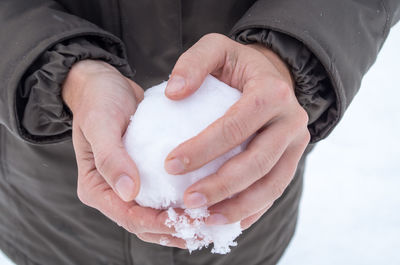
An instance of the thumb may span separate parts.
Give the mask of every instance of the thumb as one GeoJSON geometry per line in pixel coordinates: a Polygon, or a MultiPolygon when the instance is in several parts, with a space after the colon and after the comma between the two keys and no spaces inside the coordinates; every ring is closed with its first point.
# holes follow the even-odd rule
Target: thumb
{"type": "Polygon", "coordinates": [[[208,34],[203,37],[183,54],[179,58],[173,69],[164,94],[169,98],[175,100],[186,98],[195,92],[200,86],[207,75],[216,71],[224,67],[227,56],[234,47],[231,40],[220,34],[211,33],[213,34],[208,34]]]}
{"type": "Polygon", "coordinates": [[[133,200],[138,194],[140,187],[140,180],[137,168],[134,162],[128,154],[122,142],[122,130],[115,123],[111,122],[107,124],[101,125],[102,121],[98,122],[88,130],[86,130],[85,137],[91,146],[95,164],[97,170],[118,195],[123,200],[127,202],[133,200]]]}

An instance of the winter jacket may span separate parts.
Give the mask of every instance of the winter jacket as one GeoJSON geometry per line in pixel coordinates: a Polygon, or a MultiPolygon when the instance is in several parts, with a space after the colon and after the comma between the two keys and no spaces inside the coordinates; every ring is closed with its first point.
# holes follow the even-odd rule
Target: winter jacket
{"type": "Polygon", "coordinates": [[[61,85],[73,64],[84,59],[102,60],[114,66],[123,74],[145,88],[167,79],[177,58],[203,35],[212,32],[224,34],[242,43],[260,42],[275,51],[288,64],[296,83],[296,96],[310,117],[309,126],[313,144],[326,137],[339,121],[359,88],[362,77],[373,63],[391,28],[400,18],[400,0],[365,0],[361,1],[341,0],[184,0],[155,1],[147,0],[0,0],[0,247],[16,264],[106,264],[111,265],[134,264],[275,264],[285,249],[294,233],[302,184],[305,154],[300,162],[294,179],[284,193],[258,222],[240,236],[237,246],[227,255],[213,255],[208,249],[194,252],[145,243],[123,229],[96,210],[82,204],[76,196],[77,169],[71,139],[71,114],[62,102],[61,85]]]}

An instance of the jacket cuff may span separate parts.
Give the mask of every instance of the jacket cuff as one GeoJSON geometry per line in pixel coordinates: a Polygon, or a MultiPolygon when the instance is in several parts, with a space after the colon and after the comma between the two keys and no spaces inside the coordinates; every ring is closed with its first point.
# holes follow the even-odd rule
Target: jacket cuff
{"type": "Polygon", "coordinates": [[[67,76],[69,71],[73,64],[81,60],[89,59],[105,61],[118,69],[121,73],[129,78],[133,76],[133,72],[129,66],[124,53],[123,49],[120,44],[114,40],[100,36],[83,36],[67,39],[54,45],[37,58],[24,74],[17,92],[16,101],[18,119],[22,136],[29,141],[37,143],[42,143],[60,141],[64,139],[69,139],[71,135],[72,119],[72,115],[68,108],[64,103],[61,96],[61,88],[63,83],[67,76]]]}
{"type": "Polygon", "coordinates": [[[319,140],[329,131],[333,121],[337,115],[336,98],[332,84],[326,71],[320,62],[304,44],[291,36],[275,31],[263,28],[249,28],[238,32],[234,32],[231,37],[235,40],[243,44],[258,43],[265,45],[276,53],[286,62],[295,81],[295,93],[300,104],[306,111],[309,117],[309,121],[308,128],[311,135],[311,142],[315,142],[319,140]]]}

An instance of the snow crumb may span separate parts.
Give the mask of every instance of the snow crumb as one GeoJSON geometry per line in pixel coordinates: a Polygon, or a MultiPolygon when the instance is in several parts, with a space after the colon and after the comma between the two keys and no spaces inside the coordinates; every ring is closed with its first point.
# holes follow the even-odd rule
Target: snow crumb
{"type": "Polygon", "coordinates": [[[176,101],[168,99],[164,93],[167,81],[146,90],[144,98],[131,118],[131,122],[124,136],[124,144],[129,154],[136,163],[140,174],[141,186],[136,202],[142,206],[168,210],[168,219],[165,224],[176,229],[174,236],[185,240],[190,251],[206,247],[211,243],[215,244],[211,252],[223,254],[230,252],[230,246],[237,246],[234,241],[241,231],[239,222],[234,224],[214,226],[206,226],[204,220],[209,214],[207,208],[191,209],[186,209],[183,202],[183,194],[188,187],[202,178],[214,173],[229,159],[244,150],[249,141],[245,142],[198,169],[182,175],[169,175],[164,168],[164,161],[170,151],[183,142],[195,136],[220,117],[240,98],[241,94],[237,89],[232,88],[215,78],[209,75],[198,90],[188,98],[176,101]],[[177,213],[174,208],[185,209],[182,214],[177,213]]]}
{"type": "Polygon", "coordinates": [[[209,213],[206,207],[195,209],[186,209],[185,212],[188,216],[184,214],[179,216],[174,209],[171,207],[167,210],[168,216],[166,223],[169,227],[174,227],[176,231],[173,236],[184,239],[186,242],[189,252],[206,247],[212,242],[214,245],[211,251],[212,253],[225,254],[230,252],[230,247],[238,245],[234,240],[240,235],[242,231],[240,225],[240,221],[233,224],[224,225],[208,226],[205,223],[205,218],[209,216],[209,213]]]}
{"type": "Polygon", "coordinates": [[[185,213],[189,215],[189,217],[193,219],[204,218],[209,216],[209,211],[208,213],[207,207],[200,207],[202,208],[190,209],[185,209],[185,213]]]}

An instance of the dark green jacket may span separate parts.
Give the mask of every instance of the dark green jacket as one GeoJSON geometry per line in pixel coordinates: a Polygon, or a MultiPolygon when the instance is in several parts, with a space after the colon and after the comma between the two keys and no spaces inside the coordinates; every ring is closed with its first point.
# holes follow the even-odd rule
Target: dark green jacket
{"type": "Polygon", "coordinates": [[[145,88],[166,80],[178,56],[206,33],[219,32],[244,43],[258,42],[266,45],[279,54],[288,64],[296,82],[296,96],[310,116],[309,128],[313,143],[327,136],[338,122],[359,88],[361,79],[374,61],[391,27],[400,17],[400,1],[396,0],[319,0],[134,0],[0,0],[0,230],[0,248],[18,264],[137,264],[273,264],[277,262],[294,233],[301,190],[305,155],[301,161],[293,182],[268,213],[239,238],[239,245],[228,255],[211,255],[208,250],[195,252],[190,256],[187,251],[144,243],[115,224],[96,210],[85,206],[78,199],[76,193],[77,170],[71,140],[71,115],[65,107],[60,96],[60,87],[73,63],[86,58],[103,60],[111,64],[145,88]]]}

